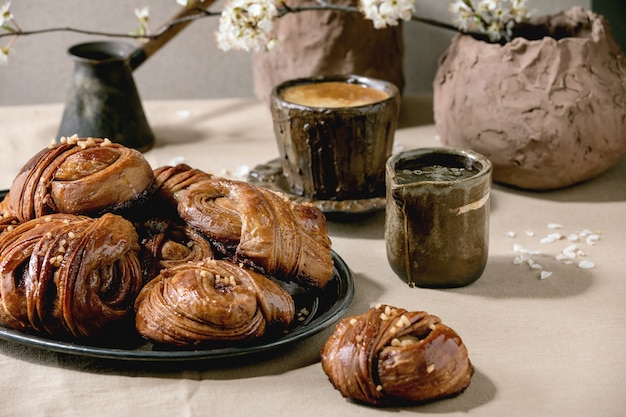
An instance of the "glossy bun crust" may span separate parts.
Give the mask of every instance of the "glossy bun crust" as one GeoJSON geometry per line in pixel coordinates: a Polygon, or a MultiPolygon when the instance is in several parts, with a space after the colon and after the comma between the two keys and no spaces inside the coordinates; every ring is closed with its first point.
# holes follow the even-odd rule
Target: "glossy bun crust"
{"type": "Polygon", "coordinates": [[[295,301],[284,288],[293,288],[294,281],[309,290],[322,289],[333,276],[334,266],[324,214],[315,207],[294,203],[274,192],[239,181],[228,180],[183,164],[152,169],[140,152],[103,139],[71,137],[40,151],[27,162],[16,176],[8,193],[0,203],[0,322],[10,328],[51,336],[55,339],[87,341],[109,346],[135,342],[141,336],[158,343],[182,346],[240,344],[285,331],[294,321],[295,301]]]}
{"type": "Polygon", "coordinates": [[[235,342],[255,340],[265,335],[272,326],[276,330],[282,331],[292,323],[295,313],[295,304],[290,294],[277,284],[266,277],[227,261],[211,260],[182,264],[162,270],[160,274],[143,288],[136,301],[136,327],[140,334],[154,341],[181,346],[190,346],[224,341],[235,342]]]}
{"type": "Polygon", "coordinates": [[[321,352],[322,366],[334,387],[346,398],[372,405],[383,406],[425,402],[459,394],[469,386],[473,370],[466,347],[456,332],[443,324],[439,318],[424,312],[411,312],[403,309],[382,305],[371,309],[361,315],[342,319],[326,342],[321,352]]]}
{"type": "Polygon", "coordinates": [[[222,256],[238,264],[242,263],[276,279],[296,282],[304,287],[317,289],[324,288],[333,275],[333,264],[331,246],[325,217],[319,209],[310,205],[294,203],[278,193],[244,182],[212,175],[182,164],[174,166],[162,167],[155,170],[155,199],[161,202],[163,207],[174,206],[176,214],[188,225],[207,238],[222,256]]]}
{"type": "Polygon", "coordinates": [[[141,268],[138,257],[139,247],[137,234],[132,224],[120,216],[108,213],[97,219],[69,214],[52,214],[13,226],[0,234],[0,321],[13,328],[23,330],[33,330],[60,338],[85,339],[98,338],[122,322],[132,326],[133,303],[143,284],[141,268]]]}
{"type": "Polygon", "coordinates": [[[122,210],[144,201],[149,195],[154,179],[152,168],[139,151],[102,139],[72,137],[42,150],[31,158],[18,173],[11,186],[8,199],[10,208],[21,222],[54,213],[85,214],[92,215],[122,210]]]}

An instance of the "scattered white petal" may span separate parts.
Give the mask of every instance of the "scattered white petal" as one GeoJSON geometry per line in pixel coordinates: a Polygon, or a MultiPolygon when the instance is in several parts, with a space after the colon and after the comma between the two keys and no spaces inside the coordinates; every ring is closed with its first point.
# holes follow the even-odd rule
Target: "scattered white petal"
{"type": "Polygon", "coordinates": [[[591,234],[587,236],[586,237],[586,242],[588,245],[592,245],[596,243],[596,242],[600,240],[600,236],[597,234],[591,234]]]}
{"type": "Polygon", "coordinates": [[[518,244],[514,244],[513,249],[514,252],[521,253],[526,253],[527,251],[522,245],[518,244]]]}
{"type": "Polygon", "coordinates": [[[518,265],[523,264],[521,263],[526,263],[528,260],[528,258],[523,256],[518,256],[513,259],[513,264],[518,265]]]}
{"type": "Polygon", "coordinates": [[[237,167],[233,170],[223,169],[220,174],[221,176],[226,177],[240,179],[244,178],[249,174],[250,170],[249,166],[245,165],[242,165],[237,167]]]}
{"type": "Polygon", "coordinates": [[[580,240],[578,234],[573,233],[568,236],[567,240],[571,242],[578,242],[580,240]]]}
{"type": "Polygon", "coordinates": [[[170,160],[169,165],[174,166],[178,165],[179,164],[184,163],[185,159],[185,157],[183,156],[175,156],[170,160]]]}
{"type": "Polygon", "coordinates": [[[595,267],[595,263],[591,261],[587,260],[583,260],[578,263],[578,267],[584,269],[588,269],[593,268],[595,267]]]}
{"type": "Polygon", "coordinates": [[[246,165],[241,165],[236,167],[236,168],[233,172],[233,176],[237,178],[246,178],[250,171],[250,167],[246,165]]]}
{"type": "Polygon", "coordinates": [[[545,271],[541,271],[540,275],[540,279],[543,280],[549,277],[553,274],[551,271],[547,271],[543,270],[545,271]]]}
{"type": "MultiPolygon", "coordinates": [[[[567,246],[559,253],[552,255],[558,261],[563,265],[576,265],[580,268],[584,269],[595,268],[595,263],[588,259],[584,259],[588,254],[579,247],[581,241],[590,246],[597,244],[602,238],[602,232],[589,229],[581,230],[562,234],[558,232],[552,232],[539,239],[539,243],[551,243],[563,240],[568,242],[567,246]]],[[[541,252],[536,250],[532,250],[519,243],[515,243],[512,248],[516,254],[512,264],[516,265],[527,264],[531,270],[541,270],[540,278],[545,279],[552,275],[552,272],[544,270],[542,266],[530,258],[537,254],[541,254],[541,252]]],[[[554,230],[564,228],[560,223],[548,223],[548,228],[554,230]]],[[[517,238],[517,233],[509,230],[506,235],[512,238],[517,238]]],[[[526,229],[525,234],[530,237],[536,236],[534,232],[526,229]]]]}
{"type": "Polygon", "coordinates": [[[540,240],[541,243],[552,243],[557,241],[561,239],[562,237],[563,236],[559,233],[554,233],[550,234],[540,240]]]}
{"type": "Polygon", "coordinates": [[[569,259],[575,259],[577,255],[576,256],[576,252],[572,251],[563,251],[563,255],[564,255],[569,259]]]}
{"type": "Polygon", "coordinates": [[[569,245],[562,251],[565,252],[576,252],[574,251],[578,250],[578,246],[574,244],[570,245],[569,245]]]}
{"type": "Polygon", "coordinates": [[[192,113],[188,110],[177,110],[176,113],[177,116],[183,118],[189,118],[191,114],[192,113]]]}
{"type": "Polygon", "coordinates": [[[513,250],[518,253],[534,255],[539,254],[542,252],[535,250],[531,250],[526,248],[519,244],[514,244],[513,250]]]}

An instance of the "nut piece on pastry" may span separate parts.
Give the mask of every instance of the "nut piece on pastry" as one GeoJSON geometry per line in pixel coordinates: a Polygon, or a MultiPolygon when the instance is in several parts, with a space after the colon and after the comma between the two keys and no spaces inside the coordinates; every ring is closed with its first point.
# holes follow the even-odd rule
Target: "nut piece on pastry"
{"type": "Polygon", "coordinates": [[[439,318],[424,312],[412,312],[399,308],[383,305],[371,309],[361,315],[341,319],[321,350],[321,362],[324,370],[333,385],[346,398],[372,405],[380,406],[422,402],[448,397],[461,393],[469,386],[473,370],[466,347],[456,332],[442,323],[439,318]]]}
{"type": "Polygon", "coordinates": [[[331,246],[325,217],[320,210],[310,205],[296,203],[273,191],[244,182],[214,176],[193,184],[178,195],[178,213],[187,223],[211,240],[217,249],[230,259],[258,269],[263,273],[281,280],[293,281],[309,288],[324,288],[332,277],[333,269],[331,246]]]}
{"type": "Polygon", "coordinates": [[[224,260],[209,260],[178,265],[164,270],[144,287],[136,300],[136,328],[141,335],[156,342],[181,346],[193,346],[208,343],[247,341],[255,340],[265,335],[270,330],[283,330],[293,322],[295,313],[295,303],[289,293],[277,284],[259,274],[224,260]]]}
{"type": "Polygon", "coordinates": [[[42,150],[31,158],[22,168],[11,185],[9,203],[13,212],[22,222],[48,214],[55,213],[85,214],[90,215],[124,209],[143,202],[151,192],[154,174],[150,165],[139,151],[102,139],[89,138],[83,139],[73,136],[42,150]]]}
{"type": "Polygon", "coordinates": [[[11,230],[14,227],[20,222],[12,212],[8,203],[8,195],[0,203],[0,233],[7,229],[11,230]]]}
{"type": "Polygon", "coordinates": [[[0,234],[0,319],[5,325],[20,330],[32,330],[61,338],[80,339],[96,339],[118,329],[118,325],[132,328],[133,303],[143,284],[143,279],[138,255],[139,247],[137,234],[133,225],[120,216],[108,213],[97,219],[69,214],[53,214],[22,223],[0,234]]]}

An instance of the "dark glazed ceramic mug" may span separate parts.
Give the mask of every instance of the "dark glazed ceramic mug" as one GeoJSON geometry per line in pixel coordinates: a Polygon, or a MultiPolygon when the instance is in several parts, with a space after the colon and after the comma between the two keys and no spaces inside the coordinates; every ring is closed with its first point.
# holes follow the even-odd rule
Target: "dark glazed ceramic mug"
{"type": "Polygon", "coordinates": [[[467,285],[478,279],[484,271],[488,256],[489,220],[489,201],[492,178],[492,163],[484,156],[469,150],[453,148],[438,147],[411,150],[391,156],[386,164],[387,202],[385,228],[385,236],[388,260],[394,272],[411,286],[428,287],[458,287],[467,285]]]}
{"type": "Polygon", "coordinates": [[[323,76],[290,80],[275,87],[271,92],[270,105],[283,172],[290,190],[293,194],[319,200],[338,200],[361,199],[385,196],[385,164],[391,153],[398,120],[401,99],[398,88],[390,82],[354,75],[338,76],[323,76]]]}

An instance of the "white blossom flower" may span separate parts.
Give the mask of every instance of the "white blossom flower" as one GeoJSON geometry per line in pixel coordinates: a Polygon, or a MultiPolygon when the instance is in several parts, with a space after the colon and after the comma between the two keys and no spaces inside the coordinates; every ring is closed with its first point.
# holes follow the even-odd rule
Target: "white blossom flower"
{"type": "Polygon", "coordinates": [[[183,6],[187,7],[189,2],[189,0],[176,0],[176,3],[182,6],[183,6]]]}
{"type": "Polygon", "coordinates": [[[149,33],[149,25],[148,27],[149,15],[150,15],[148,6],[145,6],[141,8],[135,8],[134,13],[139,22],[139,26],[136,32],[137,35],[144,35],[149,33]]]}
{"type": "Polygon", "coordinates": [[[8,60],[9,50],[8,48],[0,48],[0,66],[3,66],[8,64],[8,60]]]}
{"type": "Polygon", "coordinates": [[[13,20],[13,16],[10,10],[11,2],[12,1],[8,0],[1,6],[0,7],[0,26],[4,26],[6,24],[4,23],[8,23],[13,20]]]}
{"type": "Polygon", "coordinates": [[[273,27],[273,19],[279,14],[273,0],[231,0],[225,7],[221,14],[219,24],[219,28],[216,36],[218,45],[221,50],[226,51],[233,49],[238,50],[253,51],[270,50],[276,43],[271,34],[273,27]]]}
{"type": "Polygon", "coordinates": [[[136,17],[141,21],[148,21],[149,17],[149,6],[145,6],[141,8],[135,8],[134,12],[136,17]]]}
{"type": "Polygon", "coordinates": [[[407,21],[411,19],[415,9],[415,0],[360,0],[359,7],[366,19],[372,20],[375,28],[379,29],[397,25],[400,19],[407,21]]]}
{"type": "Polygon", "coordinates": [[[461,31],[486,34],[490,40],[496,42],[502,39],[510,40],[513,34],[513,28],[514,24],[528,20],[529,14],[526,4],[526,0],[457,0],[450,5],[449,9],[455,18],[454,23],[461,31]]]}

